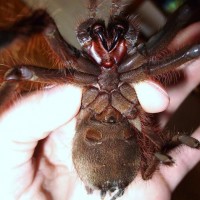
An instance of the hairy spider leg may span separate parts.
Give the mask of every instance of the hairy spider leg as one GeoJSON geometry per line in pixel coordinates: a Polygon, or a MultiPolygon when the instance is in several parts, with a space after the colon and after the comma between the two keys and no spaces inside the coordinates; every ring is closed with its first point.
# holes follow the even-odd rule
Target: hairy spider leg
{"type": "Polygon", "coordinates": [[[0,112],[3,112],[5,108],[6,110],[7,105],[8,105],[12,102],[13,98],[14,100],[19,91],[19,83],[15,82],[5,82],[0,85],[0,112]]]}
{"type": "Polygon", "coordinates": [[[128,72],[121,73],[120,78],[121,81],[127,82],[131,82],[131,83],[140,81],[146,78],[146,76],[151,75],[160,75],[166,72],[176,68],[188,61],[199,57],[200,55],[200,44],[197,44],[190,48],[188,48],[185,50],[181,50],[171,55],[166,56],[166,57],[164,60],[160,61],[150,61],[149,63],[145,63],[141,66],[136,69],[131,70],[128,72]]]}
{"type": "MultiPolygon", "coordinates": [[[[15,23],[8,27],[1,28],[0,31],[0,50],[5,48],[10,45],[17,39],[28,38],[35,34],[42,32],[47,25],[48,24],[47,20],[43,11],[41,13],[41,10],[38,10],[34,12],[30,16],[23,18],[19,21],[15,22],[15,23]]],[[[0,97],[1,113],[6,107],[6,105],[10,103],[17,95],[20,91],[20,86],[19,81],[14,81],[16,80],[10,81],[6,81],[4,78],[4,82],[1,84],[0,89],[0,97]]]]}
{"type": "MultiPolygon", "coordinates": [[[[119,73],[126,72],[127,72],[133,69],[139,68],[141,65],[149,62],[149,57],[155,57],[156,59],[156,55],[161,51],[166,50],[168,45],[179,31],[186,26],[193,20],[193,16],[195,16],[195,14],[200,12],[200,1],[188,1],[184,4],[176,11],[174,13],[167,22],[161,30],[159,31],[149,39],[146,43],[142,44],[135,48],[135,52],[131,54],[128,58],[121,63],[118,69],[119,73]]],[[[177,59],[180,52],[176,54],[178,55],[171,55],[171,60],[177,59]]],[[[170,58],[167,58],[166,61],[167,63],[170,59],[170,58]]],[[[153,65],[157,62],[155,61],[153,65]]],[[[170,57],[170,55],[167,56],[170,57]]],[[[178,67],[178,62],[177,65],[178,67]]],[[[153,66],[151,67],[154,68],[153,66]]]]}
{"type": "Polygon", "coordinates": [[[20,92],[20,86],[21,82],[26,81],[42,83],[50,84],[52,85],[66,83],[71,83],[76,84],[80,86],[85,86],[91,84],[95,84],[97,81],[97,76],[100,72],[99,68],[98,68],[91,62],[87,60],[80,55],[79,51],[67,43],[63,38],[59,32],[56,26],[54,21],[45,10],[40,9],[33,12],[29,17],[25,17],[20,20],[16,22],[11,26],[0,30],[0,49],[4,49],[5,48],[13,43],[15,39],[20,38],[29,38],[33,35],[38,33],[42,33],[53,52],[59,56],[60,60],[63,62],[64,68],[60,69],[48,69],[44,67],[31,65],[23,65],[13,66],[5,73],[2,84],[0,88],[0,96],[1,108],[3,108],[3,104],[10,101],[14,95],[20,92]],[[81,69],[76,71],[76,68],[81,69]]]}
{"type": "MultiPolygon", "coordinates": [[[[154,76],[162,74],[178,67],[182,64],[188,61],[196,58],[200,56],[200,44],[194,45],[170,54],[166,56],[163,60],[151,60],[150,58],[154,56],[156,58],[157,53],[162,50],[166,48],[168,44],[178,32],[182,28],[186,26],[191,21],[194,14],[194,10],[199,11],[199,6],[195,7],[196,4],[194,4],[191,2],[185,4],[175,12],[171,19],[167,22],[165,26],[146,43],[135,48],[139,50],[139,53],[136,49],[135,52],[128,55],[128,58],[122,62],[118,68],[118,72],[120,73],[120,81],[132,83],[144,80],[153,75],[154,76]]],[[[188,136],[186,138],[184,137],[180,140],[175,133],[166,135],[168,136],[163,135],[160,137],[155,133],[149,131],[145,131],[143,141],[149,141],[154,146],[155,150],[151,157],[152,159],[148,159],[149,157],[148,152],[143,152],[144,156],[144,162],[141,163],[141,173],[144,180],[150,179],[152,175],[159,163],[167,165],[173,165],[174,161],[170,156],[166,154],[174,145],[183,144],[195,148],[199,148],[199,141],[197,141],[193,138],[188,136]],[[168,140],[169,146],[165,147],[161,140],[168,140]],[[174,138],[176,138],[176,142],[174,142],[174,138]]]]}
{"type": "Polygon", "coordinates": [[[111,200],[115,200],[120,197],[123,196],[124,192],[124,189],[119,189],[115,195],[111,198],[111,200]]]}
{"type": "MultiPolygon", "coordinates": [[[[45,29],[44,34],[45,39],[49,46],[52,50],[57,59],[59,59],[63,66],[67,68],[70,67],[77,70],[87,74],[90,74],[98,76],[101,72],[100,68],[93,63],[89,60],[84,58],[79,50],[72,46],[63,38],[58,29],[53,19],[51,17],[51,22],[49,26],[45,29]]],[[[46,13],[49,17],[48,13],[46,13]]]]}
{"type": "Polygon", "coordinates": [[[71,83],[76,83],[81,85],[85,85],[94,83],[97,79],[96,77],[88,74],[84,74],[84,77],[82,72],[78,72],[74,70],[62,69],[49,69],[42,67],[35,66],[29,65],[19,65],[21,66],[16,66],[7,71],[7,72],[4,77],[5,82],[6,81],[23,81],[23,80],[35,82],[52,84],[71,83]],[[86,78],[87,80],[84,79],[86,78]]]}
{"type": "Polygon", "coordinates": [[[154,55],[164,49],[179,31],[183,28],[190,24],[195,14],[200,12],[200,1],[198,0],[196,1],[187,1],[178,9],[174,12],[167,22],[164,27],[149,39],[139,50],[143,55],[154,55]]]}

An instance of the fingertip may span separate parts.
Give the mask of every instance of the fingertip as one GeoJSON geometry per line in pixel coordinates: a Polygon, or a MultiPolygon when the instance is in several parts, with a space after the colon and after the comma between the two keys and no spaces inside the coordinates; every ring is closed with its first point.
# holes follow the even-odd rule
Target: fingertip
{"type": "Polygon", "coordinates": [[[80,107],[81,101],[81,89],[74,86],[68,85],[63,85],[47,90],[34,93],[29,96],[25,97],[21,100],[20,100],[1,117],[0,122],[0,132],[3,132],[9,136],[9,134],[12,134],[12,138],[16,136],[18,140],[23,140],[25,141],[33,139],[38,140],[44,138],[47,134],[49,132],[69,121],[76,115],[80,107]]]}
{"type": "Polygon", "coordinates": [[[146,80],[133,85],[135,89],[140,104],[145,111],[149,113],[158,113],[163,111],[168,107],[169,103],[169,97],[167,93],[164,89],[163,87],[152,81],[146,80]]]}
{"type": "Polygon", "coordinates": [[[187,43],[190,47],[193,44],[197,44],[200,38],[200,34],[199,36],[200,30],[200,22],[196,22],[188,26],[179,32],[175,38],[172,41],[169,45],[168,48],[171,49],[177,49],[178,46],[179,48],[186,45],[187,43]]]}

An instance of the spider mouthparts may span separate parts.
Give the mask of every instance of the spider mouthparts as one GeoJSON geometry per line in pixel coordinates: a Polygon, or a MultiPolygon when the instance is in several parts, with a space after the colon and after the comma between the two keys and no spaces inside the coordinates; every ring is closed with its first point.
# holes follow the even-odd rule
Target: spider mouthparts
{"type": "Polygon", "coordinates": [[[107,42],[105,38],[105,37],[102,32],[97,32],[99,38],[104,48],[104,49],[108,51],[108,47],[107,42]]]}
{"type": "Polygon", "coordinates": [[[121,30],[118,30],[115,35],[110,47],[108,51],[112,51],[110,50],[114,49],[118,42],[123,33],[121,30]]]}

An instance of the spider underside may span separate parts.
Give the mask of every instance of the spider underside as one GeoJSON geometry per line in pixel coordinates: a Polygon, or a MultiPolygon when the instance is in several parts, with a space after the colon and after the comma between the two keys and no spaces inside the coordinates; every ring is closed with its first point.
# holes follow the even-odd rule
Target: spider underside
{"type": "Polygon", "coordinates": [[[63,64],[64,68],[53,69],[32,65],[22,65],[13,66],[4,73],[0,89],[0,102],[2,111],[12,99],[16,93],[20,93],[20,87],[24,82],[41,83],[52,85],[67,83],[77,85],[83,88],[83,95],[81,108],[77,118],[76,132],[72,151],[74,164],[78,174],[89,192],[95,189],[100,189],[102,200],[108,192],[118,191],[113,195],[112,200],[123,195],[125,189],[140,171],[144,180],[150,179],[159,164],[172,165],[174,161],[167,153],[176,145],[184,144],[193,148],[199,148],[200,144],[197,140],[187,135],[171,133],[162,131],[152,124],[151,117],[142,109],[132,84],[160,75],[177,68],[184,63],[200,56],[200,44],[189,46],[172,53],[166,47],[179,31],[190,23],[193,13],[198,11],[199,3],[188,2],[181,6],[161,30],[145,43],[137,44],[139,32],[137,22],[134,16],[125,17],[120,9],[120,1],[112,0],[111,15],[107,25],[103,20],[96,17],[97,1],[89,1],[89,16],[77,29],[77,38],[83,50],[78,50],[63,39],[54,21],[46,11],[41,9],[33,11],[31,15],[16,22],[11,26],[0,30],[0,48],[4,49],[11,45],[17,39],[29,38],[36,34],[42,34],[51,49],[63,64]],[[163,59],[155,59],[159,52],[165,50],[169,52],[163,59]]]}

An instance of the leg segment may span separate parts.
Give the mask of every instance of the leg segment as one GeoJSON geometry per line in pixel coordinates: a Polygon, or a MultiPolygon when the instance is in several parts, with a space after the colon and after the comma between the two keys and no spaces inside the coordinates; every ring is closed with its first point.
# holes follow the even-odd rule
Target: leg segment
{"type": "Polygon", "coordinates": [[[157,168],[159,164],[163,164],[166,165],[171,166],[175,163],[174,162],[173,158],[166,154],[158,152],[156,152],[153,156],[151,160],[147,163],[147,166],[145,170],[142,170],[142,177],[144,180],[148,180],[151,179],[153,174],[157,168]]]}
{"type": "Polygon", "coordinates": [[[165,72],[167,72],[174,69],[178,67],[182,64],[188,61],[198,57],[200,56],[200,44],[198,44],[194,46],[183,51],[180,51],[173,55],[169,56],[163,60],[161,61],[154,61],[144,64],[140,67],[134,70],[132,70],[128,72],[122,73],[120,76],[120,80],[126,82],[137,82],[143,80],[148,75],[159,75],[165,72]]]}
{"type": "Polygon", "coordinates": [[[11,99],[13,99],[13,95],[14,97],[18,92],[19,84],[16,82],[5,82],[1,84],[0,89],[0,106],[4,105],[7,102],[11,99]]]}
{"type": "Polygon", "coordinates": [[[118,70],[119,73],[129,72],[131,70],[136,69],[142,65],[143,64],[147,62],[147,58],[139,53],[137,52],[133,53],[135,54],[130,55],[119,65],[118,70]]]}
{"type": "Polygon", "coordinates": [[[159,163],[162,164],[170,166],[174,164],[175,162],[172,157],[166,154],[165,152],[169,152],[171,150],[175,147],[181,144],[187,145],[189,147],[197,149],[200,149],[200,142],[196,139],[190,136],[185,135],[181,134],[174,135],[171,133],[164,133],[161,140],[164,141],[166,140],[166,142],[162,144],[161,145],[159,148],[160,150],[155,152],[153,157],[148,163],[147,168],[144,168],[146,169],[142,171],[142,176],[144,180],[150,179],[156,168],[159,163]]]}
{"type": "Polygon", "coordinates": [[[16,98],[20,91],[19,84],[19,83],[15,82],[17,81],[11,82],[7,81],[9,82],[5,82],[0,85],[0,116],[7,108],[8,110],[8,108],[16,98]]]}
{"type": "Polygon", "coordinates": [[[101,72],[99,67],[98,67],[90,61],[81,56],[81,53],[76,48],[72,46],[67,42],[64,39],[60,33],[53,19],[49,16],[50,20],[49,26],[46,28],[43,35],[44,35],[46,41],[53,52],[53,56],[58,58],[57,59],[66,67],[71,67],[81,72],[90,74],[95,75],[99,75],[101,72]]]}
{"type": "Polygon", "coordinates": [[[200,1],[188,1],[180,7],[170,18],[166,24],[159,32],[149,39],[149,41],[139,48],[140,48],[140,52],[144,55],[153,55],[165,48],[177,33],[180,30],[189,24],[191,20],[195,14],[200,12],[200,1]]]}
{"type": "Polygon", "coordinates": [[[148,69],[150,74],[154,75],[155,74],[160,74],[163,72],[168,71],[172,69],[174,69],[178,67],[182,64],[188,61],[194,59],[192,58],[196,58],[200,56],[200,44],[194,46],[193,47],[188,49],[184,51],[177,52],[174,56],[170,56],[163,61],[157,62],[155,62],[149,63],[148,69]]]}
{"type": "Polygon", "coordinates": [[[1,108],[0,112],[2,112],[10,103],[16,96],[20,91],[20,84],[23,84],[23,81],[42,83],[50,85],[54,85],[66,83],[71,83],[76,84],[80,86],[86,86],[94,83],[97,82],[97,77],[72,70],[62,69],[49,69],[36,66],[26,65],[23,65],[19,66],[14,66],[16,67],[10,69],[5,73],[4,77],[4,81],[0,86],[0,106],[1,108]]]}
{"type": "Polygon", "coordinates": [[[29,17],[24,17],[19,21],[15,22],[12,26],[4,28],[5,29],[0,29],[0,49],[5,47],[10,44],[16,39],[21,38],[28,38],[38,33],[43,33],[44,36],[51,49],[53,50],[53,54],[61,61],[64,66],[69,67],[76,69],[81,72],[96,75],[100,75],[100,69],[91,62],[82,57],[77,49],[65,41],[59,32],[56,25],[54,21],[45,10],[39,9],[32,13],[29,17]]]}
{"type": "Polygon", "coordinates": [[[124,189],[119,189],[117,193],[111,198],[111,200],[115,200],[119,197],[121,197],[124,193],[124,189]]]}
{"type": "Polygon", "coordinates": [[[180,134],[177,135],[172,138],[172,142],[184,144],[192,148],[194,148],[199,149],[200,147],[200,142],[196,139],[192,137],[185,135],[178,135],[180,134]]]}
{"type": "Polygon", "coordinates": [[[101,190],[100,193],[101,200],[104,200],[107,192],[106,190],[101,190]]]}
{"type": "Polygon", "coordinates": [[[68,44],[63,38],[59,32],[55,24],[52,19],[52,22],[49,27],[45,30],[44,35],[45,38],[49,46],[53,51],[54,56],[56,56],[62,63],[66,68],[68,67],[72,67],[77,70],[82,72],[85,73],[96,75],[98,75],[101,73],[100,68],[94,65],[93,63],[81,56],[79,51],[75,48],[68,44]]]}
{"type": "Polygon", "coordinates": [[[166,165],[170,165],[169,166],[173,164],[174,164],[174,162],[171,156],[169,156],[169,155],[158,152],[157,153],[156,151],[155,156],[160,162],[161,163],[166,165]]]}
{"type": "Polygon", "coordinates": [[[29,81],[43,83],[53,84],[72,83],[80,85],[86,85],[91,84],[97,82],[97,77],[72,70],[62,69],[49,69],[36,66],[20,65],[22,66],[16,66],[16,67],[9,70],[7,72],[4,77],[5,81],[29,81]]]}

